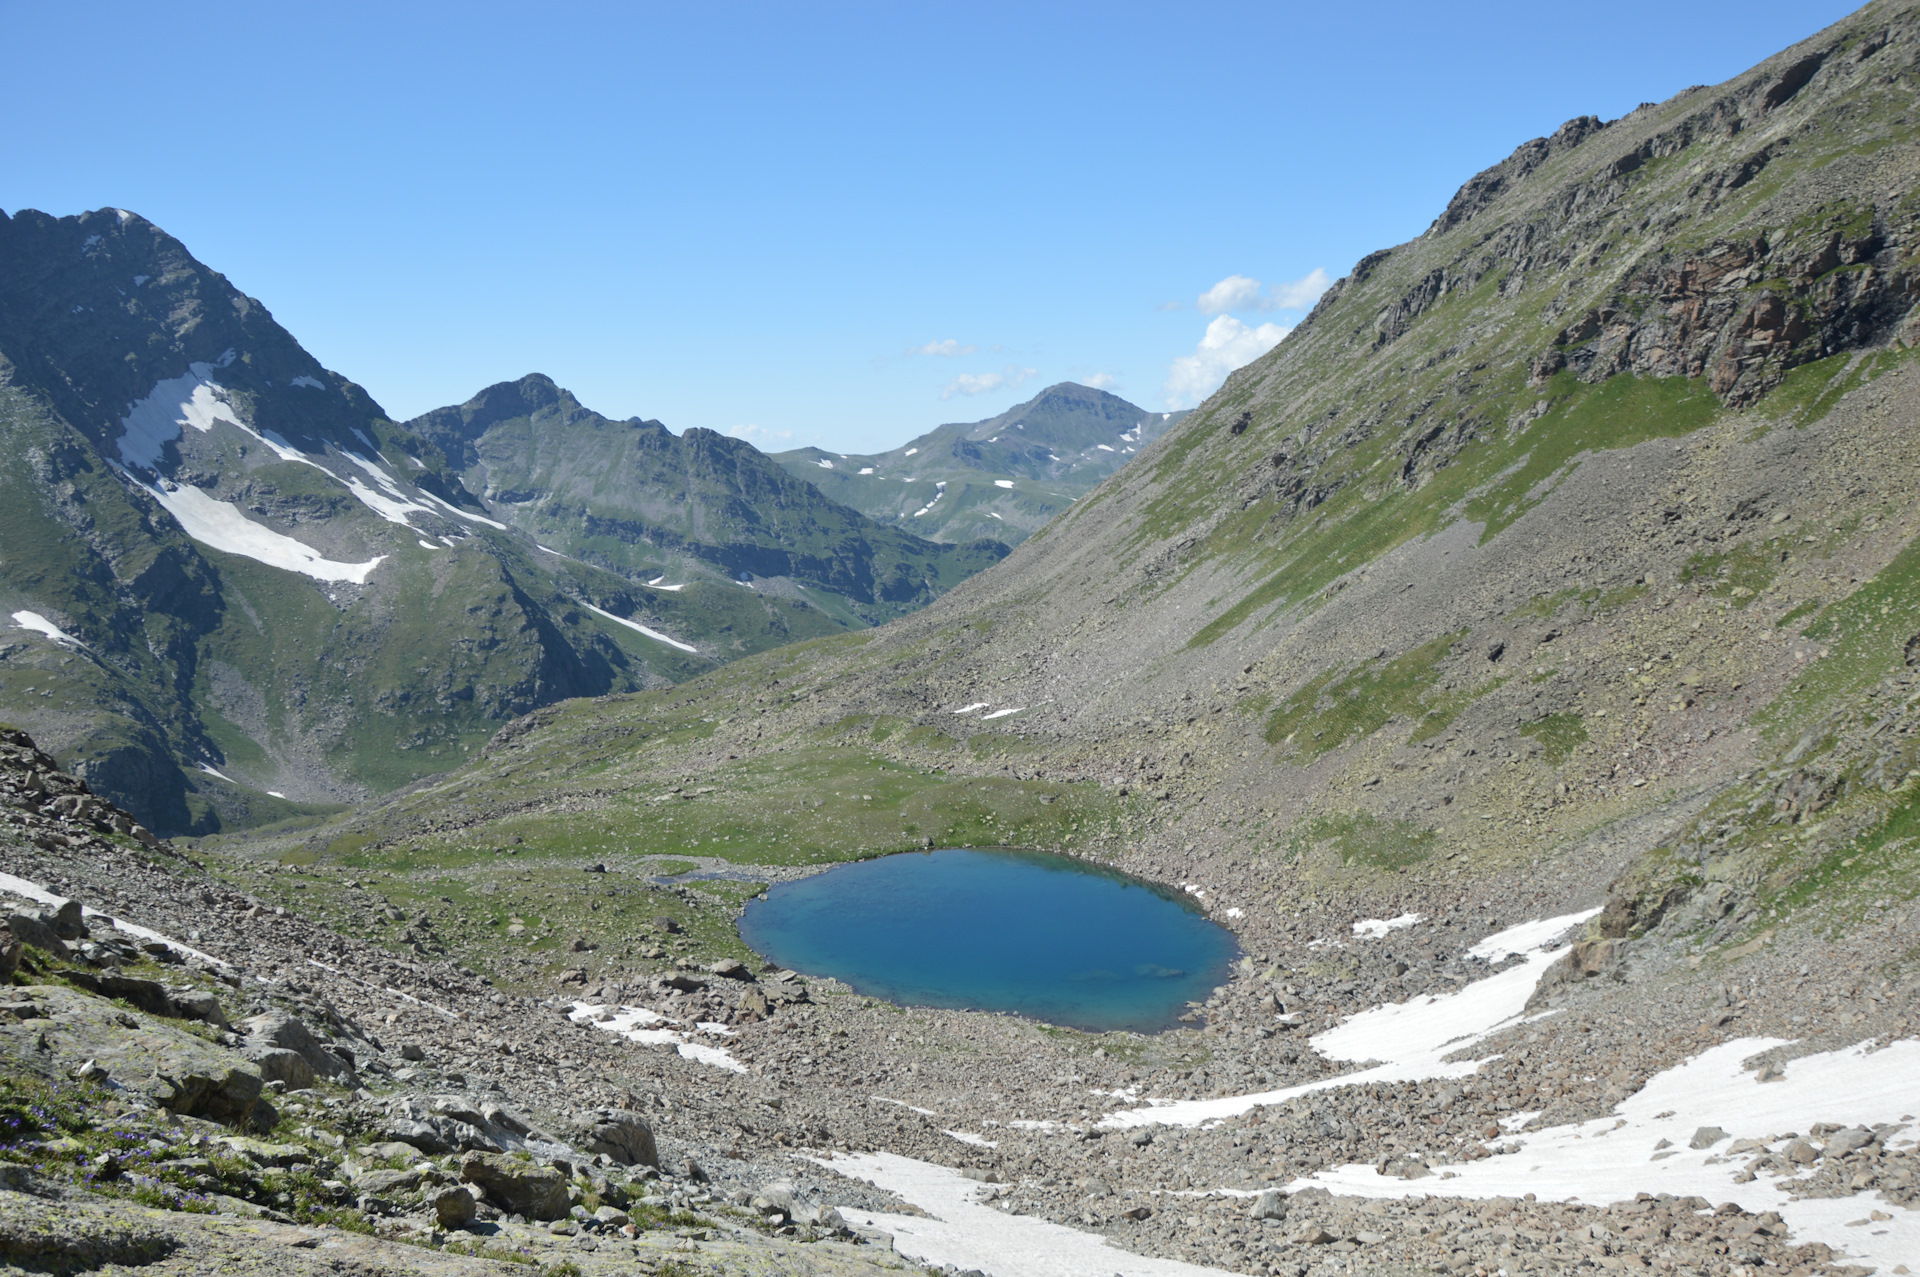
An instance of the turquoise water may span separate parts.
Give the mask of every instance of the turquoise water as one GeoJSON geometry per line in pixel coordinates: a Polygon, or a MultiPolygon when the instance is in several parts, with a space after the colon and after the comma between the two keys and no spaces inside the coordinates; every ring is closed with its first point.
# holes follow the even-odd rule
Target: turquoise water
{"type": "Polygon", "coordinates": [[[995,1010],[1085,1030],[1155,1032],[1172,1026],[1188,1000],[1204,1000],[1226,977],[1237,948],[1231,934],[1209,920],[1181,894],[1070,858],[1043,853],[1002,850],[946,850],[902,854],[851,864],[771,888],[766,899],[748,903],[739,929],[748,946],[781,965],[806,974],[836,977],[862,993],[904,1005],[995,1010]]]}

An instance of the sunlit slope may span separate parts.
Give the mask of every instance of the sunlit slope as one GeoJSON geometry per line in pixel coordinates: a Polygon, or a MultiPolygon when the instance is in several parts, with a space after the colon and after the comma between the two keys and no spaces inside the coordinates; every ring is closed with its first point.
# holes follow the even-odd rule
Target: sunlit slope
{"type": "MultiPolygon", "coordinates": [[[[1121,804],[1103,844],[1171,871],[1203,857],[1238,863],[1249,894],[1272,882],[1365,885],[1481,867],[1607,864],[1675,837],[1733,778],[1789,757],[1809,726],[1855,710],[1905,675],[1920,599],[1901,566],[1915,532],[1915,251],[1914,22],[1910,5],[1873,7],[1722,86],[1693,90],[1612,123],[1578,119],[1470,181],[1423,237],[1362,261],[1287,340],[1010,557],[918,614],[874,632],[755,658],[676,690],[671,703],[700,733],[631,751],[618,737],[667,702],[649,696],[580,708],[529,730],[409,809],[362,814],[392,837],[436,811],[490,821],[489,778],[516,756],[552,770],[544,803],[589,792],[595,767],[661,777],[717,774],[828,744],[849,750],[838,792],[857,792],[860,759],[1021,785],[1077,785],[1121,804]]],[[[1070,845],[1008,806],[1009,839],[1070,845]]],[[[841,855],[882,844],[869,829],[841,841],[841,855]]]]}

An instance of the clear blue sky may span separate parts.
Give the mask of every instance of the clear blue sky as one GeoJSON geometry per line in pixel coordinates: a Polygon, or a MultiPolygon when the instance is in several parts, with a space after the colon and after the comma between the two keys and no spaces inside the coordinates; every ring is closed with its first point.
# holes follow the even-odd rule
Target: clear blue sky
{"type": "Polygon", "coordinates": [[[403,418],[537,369],[604,413],[749,433],[769,449],[811,441],[846,452],[888,448],[937,422],[989,417],[1055,380],[1092,380],[1153,409],[1190,401],[1223,364],[1295,318],[1273,286],[1347,268],[1364,253],[1418,235],[1465,178],[1578,113],[1612,118],[1692,84],[1724,80],[1851,10],[1828,0],[1617,0],[1610,4],[593,4],[46,4],[0,0],[8,70],[0,82],[0,207],[64,214],[111,205],[142,212],[264,304],[314,353],[403,418]],[[1262,282],[1223,289],[1227,314],[1203,314],[1198,297],[1233,275],[1262,282]]]}

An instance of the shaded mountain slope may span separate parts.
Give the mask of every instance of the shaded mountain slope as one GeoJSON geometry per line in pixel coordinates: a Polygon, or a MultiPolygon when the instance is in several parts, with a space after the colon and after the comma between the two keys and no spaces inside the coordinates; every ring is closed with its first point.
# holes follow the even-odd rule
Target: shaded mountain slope
{"type": "Polygon", "coordinates": [[[34,732],[67,766],[161,831],[201,830],[271,819],[388,789],[454,765],[509,718],[558,699],[680,680],[738,654],[855,625],[794,599],[762,599],[720,582],[661,592],[535,545],[489,516],[427,440],[391,422],[357,385],[319,366],[265,311],[142,217],[111,209],[62,219],[27,210],[0,220],[0,552],[0,614],[8,618],[0,670],[0,714],[34,732]]]}
{"type": "Polygon", "coordinates": [[[1048,388],[1030,400],[983,422],[945,424],[886,453],[854,457],[809,447],[776,454],[774,459],[836,500],[884,522],[895,522],[919,534],[947,542],[982,535],[1016,544],[1088,492],[1187,414],[1149,412],[1105,391],[1067,381],[1048,388]]]}
{"type": "Polygon", "coordinates": [[[696,577],[713,580],[789,582],[836,596],[822,601],[832,614],[857,624],[874,624],[923,606],[953,584],[1004,556],[1006,547],[987,539],[960,546],[935,543],[877,523],[823,495],[812,483],[793,477],[747,442],[697,428],[676,437],[657,421],[615,421],[586,409],[548,378],[536,375],[488,388],[463,405],[434,410],[407,425],[437,445],[492,513],[550,546],[638,580],[696,577]]]}

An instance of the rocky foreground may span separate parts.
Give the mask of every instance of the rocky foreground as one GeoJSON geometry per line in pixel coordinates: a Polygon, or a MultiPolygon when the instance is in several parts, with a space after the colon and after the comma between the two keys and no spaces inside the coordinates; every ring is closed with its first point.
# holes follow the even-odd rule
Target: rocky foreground
{"type": "Polygon", "coordinates": [[[1914,1226],[1919,1159],[1907,1121],[1851,1122],[1849,1097],[1776,1089],[1802,1107],[1764,1129],[1687,1128],[1671,1143],[1726,1166],[1724,1196],[1660,1191],[1663,1150],[1648,1149],[1647,1191],[1592,1206],[1525,1191],[1487,1193],[1481,1173],[1519,1163],[1554,1130],[1632,1110],[1677,1068],[1730,1042],[1750,1086],[1863,1043],[1913,1044],[1914,986],[1873,978],[1885,955],[1913,949],[1916,919],[1895,909],[1836,944],[1756,953],[1733,982],[1580,978],[1609,942],[1597,936],[1567,953],[1503,926],[1540,916],[1544,900],[1517,883],[1403,903],[1419,922],[1305,916],[1275,927],[1190,1027],[1154,1037],[1047,1032],[1010,1017],[876,1005],[834,984],[724,960],[521,996],[497,990],[452,959],[424,960],[336,933],[235,888],[164,844],[114,829],[121,817],[16,734],[0,750],[0,839],[13,987],[0,1000],[0,1071],[8,1121],[0,1246],[12,1260],[45,1266],[147,1265],[158,1271],[463,1271],[525,1261],[586,1271],[862,1272],[931,1263],[996,1272],[1077,1271],[1089,1245],[1111,1271],[1290,1273],[1618,1269],[1720,1273],[1864,1271],[1854,1257],[1914,1226]],[[1478,1025],[1460,1003],[1464,1066],[1366,1067],[1332,1033],[1380,1004],[1424,1005],[1506,983],[1550,1017],[1478,1025]],[[1846,1233],[1790,1223],[1798,1201],[1837,1203],[1846,1233]],[[1779,1211],[1736,1202],[1745,1185],[1782,1187],[1779,1211]]]}

